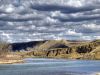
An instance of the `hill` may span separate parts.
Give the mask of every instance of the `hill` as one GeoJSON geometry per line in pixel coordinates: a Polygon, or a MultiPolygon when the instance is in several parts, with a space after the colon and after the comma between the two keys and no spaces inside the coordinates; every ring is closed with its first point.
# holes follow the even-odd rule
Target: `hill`
{"type": "Polygon", "coordinates": [[[25,54],[28,55],[32,55],[38,57],[45,57],[49,58],[47,57],[52,58],[60,58],[75,59],[100,59],[100,40],[95,40],[91,42],[92,41],[87,42],[89,41],[74,41],[60,40],[51,40],[47,41],[40,45],[34,50],[27,53],[25,54]]]}
{"type": "Polygon", "coordinates": [[[25,57],[29,56],[27,57],[38,57],[53,58],[59,58],[74,59],[95,59],[99,60],[100,58],[100,40],[88,41],[78,41],[62,40],[46,40],[44,41],[37,41],[27,42],[19,43],[5,44],[1,43],[0,46],[0,53],[1,53],[0,55],[2,55],[6,56],[8,54],[9,56],[9,52],[12,56],[16,55],[20,56],[19,58],[25,57]]]}

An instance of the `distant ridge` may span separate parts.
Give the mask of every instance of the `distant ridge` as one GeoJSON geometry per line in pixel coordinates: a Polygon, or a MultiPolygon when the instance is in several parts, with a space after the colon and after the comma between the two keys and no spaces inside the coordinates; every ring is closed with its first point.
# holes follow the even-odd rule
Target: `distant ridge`
{"type": "Polygon", "coordinates": [[[46,40],[42,41],[34,41],[26,42],[14,43],[10,43],[11,47],[12,45],[12,50],[14,51],[18,50],[16,51],[27,50],[29,49],[27,48],[34,48],[36,50],[48,49],[52,48],[56,48],[59,47],[57,48],[67,47],[72,45],[77,45],[79,43],[79,44],[83,42],[84,44],[85,41],[69,40],[46,40]],[[77,43],[77,44],[76,44],[76,43],[77,43]]]}
{"type": "Polygon", "coordinates": [[[10,45],[12,46],[12,50],[14,51],[18,50],[17,51],[23,50],[27,50],[27,48],[33,48],[41,43],[44,43],[46,41],[29,41],[31,42],[27,42],[17,43],[11,43],[10,45]]]}

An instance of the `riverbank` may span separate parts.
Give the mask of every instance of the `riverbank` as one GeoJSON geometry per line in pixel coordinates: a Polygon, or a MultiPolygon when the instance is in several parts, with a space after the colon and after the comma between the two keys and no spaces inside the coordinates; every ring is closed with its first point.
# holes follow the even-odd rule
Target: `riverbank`
{"type": "Polygon", "coordinates": [[[4,60],[0,60],[0,64],[10,64],[19,63],[23,63],[25,61],[21,60],[6,60],[2,59],[4,60]]]}
{"type": "Polygon", "coordinates": [[[19,63],[23,63],[24,62],[22,56],[18,54],[12,53],[10,53],[5,56],[1,58],[0,59],[0,64],[10,64],[19,63]]]}

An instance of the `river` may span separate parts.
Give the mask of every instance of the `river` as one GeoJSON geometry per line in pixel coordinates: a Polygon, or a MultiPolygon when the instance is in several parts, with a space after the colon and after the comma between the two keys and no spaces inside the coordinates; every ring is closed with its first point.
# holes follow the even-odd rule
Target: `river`
{"type": "Polygon", "coordinates": [[[72,60],[58,59],[54,59],[38,58],[26,58],[28,59],[24,59],[25,63],[22,63],[18,64],[20,63],[14,64],[4,64],[0,65],[0,75],[96,75],[93,73],[100,72],[100,61],[98,60],[72,60]]]}

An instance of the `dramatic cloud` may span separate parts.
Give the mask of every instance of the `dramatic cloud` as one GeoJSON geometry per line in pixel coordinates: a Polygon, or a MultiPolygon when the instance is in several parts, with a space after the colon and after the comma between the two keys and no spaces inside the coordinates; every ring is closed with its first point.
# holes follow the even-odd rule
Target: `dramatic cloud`
{"type": "Polygon", "coordinates": [[[100,39],[100,0],[0,0],[0,40],[5,40],[9,42],[18,42],[40,40],[59,39],[79,40],[87,40],[100,39]]]}

